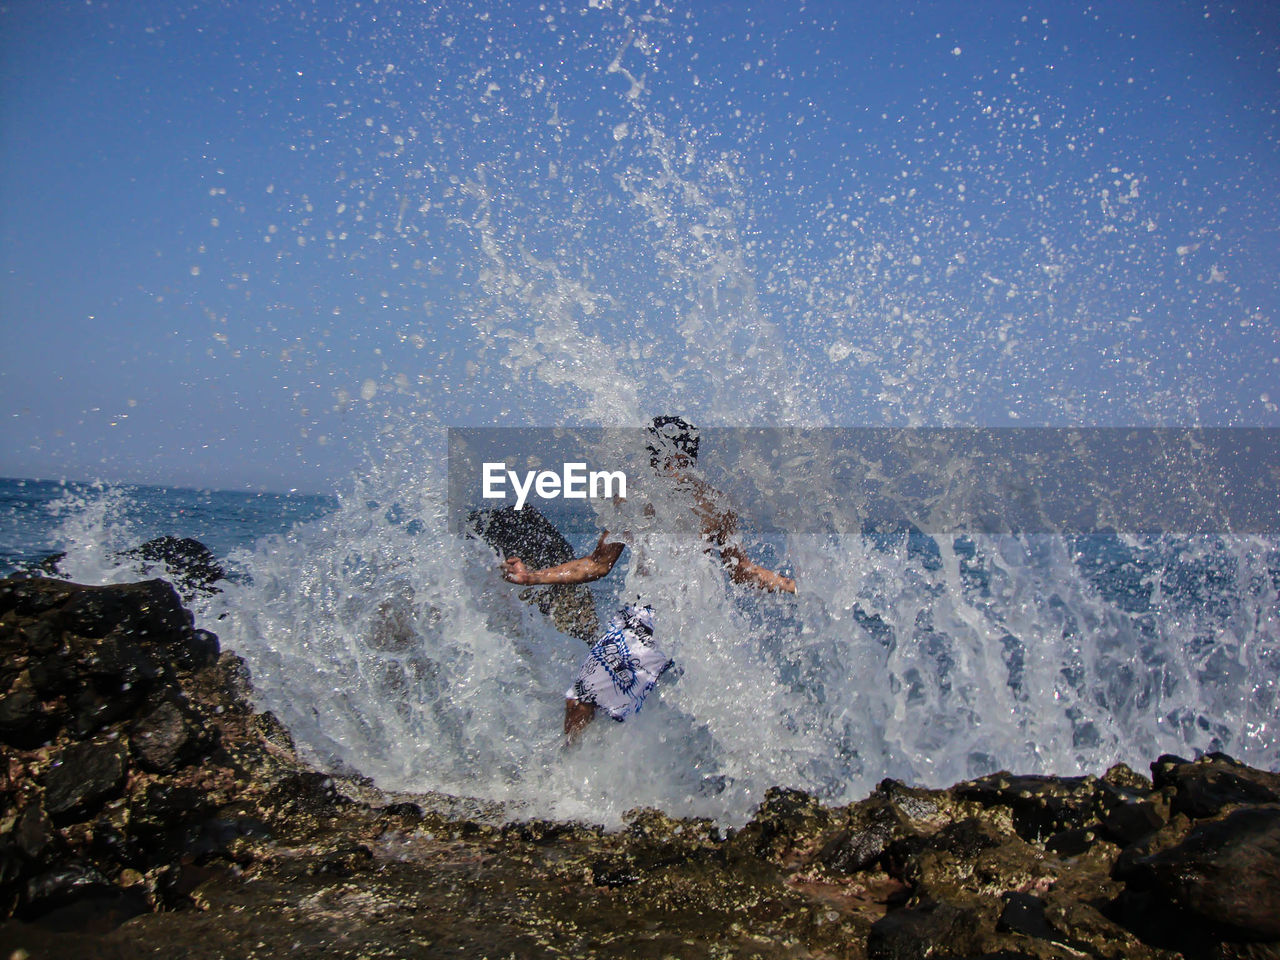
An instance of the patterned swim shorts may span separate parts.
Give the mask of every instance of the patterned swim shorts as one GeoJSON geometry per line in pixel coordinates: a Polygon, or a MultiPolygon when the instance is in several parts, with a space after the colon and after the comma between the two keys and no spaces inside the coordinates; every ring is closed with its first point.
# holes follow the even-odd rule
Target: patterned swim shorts
{"type": "Polygon", "coordinates": [[[662,674],[674,663],[653,640],[653,613],[651,607],[629,604],[612,617],[606,630],[591,649],[566,697],[594,705],[608,713],[612,719],[621,722],[640,710],[644,700],[662,674]]]}

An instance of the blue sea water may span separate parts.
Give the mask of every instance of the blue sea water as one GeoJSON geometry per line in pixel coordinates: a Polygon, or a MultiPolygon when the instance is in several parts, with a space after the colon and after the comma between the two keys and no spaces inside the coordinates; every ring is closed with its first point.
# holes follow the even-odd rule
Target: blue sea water
{"type": "Polygon", "coordinates": [[[49,556],[85,545],[86,536],[104,549],[127,549],[159,536],[189,537],[200,541],[224,561],[237,549],[247,548],[268,535],[285,533],[297,524],[318,518],[338,508],[335,497],[301,494],[253,493],[187,489],[145,485],[106,486],[98,484],[27,479],[0,478],[0,575],[7,575],[49,556]]]}

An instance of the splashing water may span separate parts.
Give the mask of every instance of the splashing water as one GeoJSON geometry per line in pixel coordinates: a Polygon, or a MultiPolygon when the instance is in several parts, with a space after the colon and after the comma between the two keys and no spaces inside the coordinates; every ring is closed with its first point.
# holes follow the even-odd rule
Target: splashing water
{"type": "MultiPolygon", "coordinates": [[[[358,348],[323,330],[291,348],[289,363],[334,362],[350,375],[336,402],[370,441],[369,466],[332,514],[235,556],[249,578],[202,604],[200,620],[249,661],[258,697],[322,763],[372,776],[384,786],[504,800],[514,815],[552,814],[612,823],[637,805],[740,822],[773,784],[806,788],[833,802],[854,799],[885,775],[937,785],[1003,768],[1063,774],[1097,771],[1120,759],[1140,766],[1158,753],[1224,749],[1256,765],[1278,766],[1279,554],[1266,538],[792,536],[755,546],[795,572],[798,598],[744,595],[697,543],[655,536],[646,545],[655,574],[642,585],[679,671],[625,727],[597,722],[573,752],[560,749],[561,700],[583,652],[520,601],[482,544],[452,535],[446,521],[445,426],[482,424],[639,426],[655,413],[682,413],[702,425],[1198,422],[1213,399],[1209,360],[1229,342],[1216,317],[1239,315],[1238,290],[1182,286],[1172,272],[1211,252],[1214,222],[1194,226],[1204,250],[1155,238],[1140,169],[1089,145],[1095,119],[1016,83],[990,99],[934,104],[905,136],[923,137],[948,112],[990,120],[982,134],[957,132],[926,169],[899,167],[882,147],[845,141],[849,162],[817,190],[792,185],[787,144],[834,121],[835,104],[797,106],[777,122],[711,67],[715,43],[677,6],[592,3],[569,12],[543,11],[535,25],[480,4],[323,24],[328,53],[360,59],[296,130],[306,169],[271,193],[271,209],[230,196],[222,223],[289,239],[243,273],[286,299],[361,318],[358,348]],[[1145,281],[1154,276],[1166,312],[1197,319],[1187,336],[1134,315],[1145,281]],[[366,284],[356,302],[336,287],[299,291],[290,271],[317,265],[366,284]],[[1169,372],[1190,341],[1204,362],[1199,393],[1169,372]],[[1054,155],[1068,141],[1082,147],[1053,171],[1025,157],[1054,155]]],[[[597,591],[602,611],[642,587],[622,570],[597,591]]],[[[823,485],[821,458],[796,468],[812,488],[823,485]]]]}
{"type": "Polygon", "coordinates": [[[59,568],[74,581],[89,583],[121,583],[137,579],[137,569],[120,562],[120,553],[140,543],[136,525],[130,515],[131,498],[127,489],[96,487],[66,492],[49,506],[49,514],[59,519],[57,527],[57,541],[65,545],[65,554],[59,561],[59,568]]]}

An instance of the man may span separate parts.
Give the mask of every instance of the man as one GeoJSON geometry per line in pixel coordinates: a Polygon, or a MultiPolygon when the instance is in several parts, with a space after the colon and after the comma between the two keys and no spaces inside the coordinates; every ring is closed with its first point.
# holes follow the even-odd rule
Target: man
{"type": "MultiPolygon", "coordinates": [[[[592,647],[565,699],[564,733],[571,744],[600,709],[619,723],[638,711],[661,674],[673,664],[653,638],[653,608],[638,603],[625,605],[611,620],[607,629],[592,647]]],[[[709,552],[716,551],[735,582],[749,584],[763,590],[795,593],[795,580],[753,563],[732,539],[736,524],[736,515],[719,504],[720,497],[708,484],[688,472],[698,453],[699,438],[696,428],[679,417],[656,417],[648,428],[652,438],[647,448],[653,468],[668,477],[690,497],[709,552]]],[[[503,579],[516,584],[579,584],[601,579],[610,573],[631,538],[629,531],[614,537],[604,529],[592,553],[562,564],[530,571],[519,557],[510,557],[502,564],[503,579]]]]}

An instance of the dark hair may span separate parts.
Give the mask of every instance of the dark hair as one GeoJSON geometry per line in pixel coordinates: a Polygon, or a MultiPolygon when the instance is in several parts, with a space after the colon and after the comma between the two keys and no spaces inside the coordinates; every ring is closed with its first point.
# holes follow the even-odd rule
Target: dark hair
{"type": "Polygon", "coordinates": [[[653,439],[647,446],[652,466],[656,468],[661,460],[677,455],[683,455],[695,461],[698,454],[699,438],[697,428],[679,416],[655,416],[647,429],[653,439]]]}

